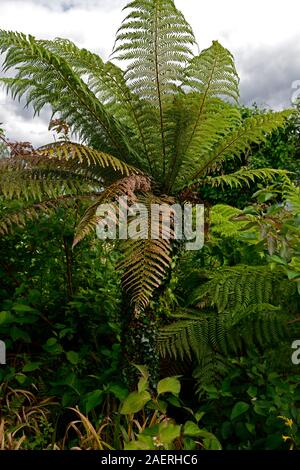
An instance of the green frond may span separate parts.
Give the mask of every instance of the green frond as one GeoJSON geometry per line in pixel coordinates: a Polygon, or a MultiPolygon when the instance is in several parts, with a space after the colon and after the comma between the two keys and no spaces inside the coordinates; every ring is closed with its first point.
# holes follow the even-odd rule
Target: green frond
{"type": "Polygon", "coordinates": [[[131,138],[134,143],[134,148],[139,149],[135,154],[135,157],[141,167],[147,170],[148,172],[152,170],[149,153],[151,153],[149,148],[143,122],[145,118],[145,111],[146,103],[141,101],[137,96],[132,94],[126,83],[123,70],[111,62],[104,63],[99,56],[85,49],[80,49],[72,42],[65,39],[58,38],[53,41],[43,41],[43,45],[52,52],[66,60],[73,69],[83,80],[87,81],[89,87],[108,112],[113,116],[124,126],[130,129],[131,138]]]}
{"type": "Polygon", "coordinates": [[[42,172],[41,178],[37,171],[31,172],[26,169],[18,172],[14,171],[8,172],[0,175],[0,194],[2,195],[7,199],[24,199],[27,201],[35,200],[36,201],[40,201],[44,198],[55,198],[64,195],[69,195],[81,193],[90,193],[95,188],[80,178],[71,178],[58,171],[56,175],[51,175],[50,171],[46,176],[44,172],[42,172]]]}
{"type": "Polygon", "coordinates": [[[178,116],[172,137],[175,143],[175,147],[172,153],[173,157],[170,160],[168,176],[168,189],[174,187],[175,190],[179,190],[187,186],[195,173],[203,161],[227,134],[230,133],[241,124],[241,114],[237,107],[225,102],[218,98],[212,98],[208,99],[203,96],[196,93],[189,93],[189,94],[177,97],[177,102],[178,110],[170,110],[174,114],[176,111],[178,116]],[[199,111],[199,101],[203,102],[199,111]]]}
{"type": "Polygon", "coordinates": [[[114,173],[127,176],[131,174],[137,174],[141,173],[139,170],[108,153],[80,144],[68,142],[57,142],[41,147],[37,150],[37,154],[43,158],[47,157],[47,158],[55,160],[56,164],[58,159],[61,162],[70,162],[69,168],[84,170],[85,169],[90,170],[93,175],[100,177],[104,177],[107,171],[109,171],[111,180],[111,174],[114,173]]]}
{"type": "Polygon", "coordinates": [[[214,235],[220,236],[224,238],[232,238],[234,237],[238,239],[242,234],[242,230],[246,228],[249,222],[247,221],[238,221],[233,219],[242,214],[241,210],[231,206],[219,204],[212,207],[210,211],[210,232],[214,235]]]}
{"type": "Polygon", "coordinates": [[[205,105],[205,101],[215,97],[224,98],[230,98],[237,102],[239,98],[239,78],[235,67],[233,55],[217,41],[213,41],[212,45],[208,48],[204,50],[197,56],[192,59],[185,71],[185,78],[182,86],[186,86],[200,94],[201,98],[199,104],[199,112],[205,105]]]}
{"type": "Polygon", "coordinates": [[[209,153],[203,156],[203,160],[199,166],[197,171],[192,177],[192,181],[196,181],[199,177],[204,176],[209,172],[216,170],[227,159],[237,158],[248,150],[252,144],[261,142],[265,140],[268,134],[272,133],[276,129],[284,125],[287,118],[290,114],[289,110],[279,112],[275,112],[252,116],[243,121],[240,125],[222,139],[220,143],[209,153]]]}
{"type": "Polygon", "coordinates": [[[218,176],[214,177],[208,176],[205,179],[205,183],[215,187],[221,186],[222,188],[227,185],[231,188],[236,188],[246,186],[250,187],[250,183],[253,183],[257,180],[262,180],[267,182],[271,182],[278,176],[286,176],[288,172],[284,170],[276,169],[265,168],[255,169],[249,169],[245,167],[232,174],[218,176]]]}
{"type": "Polygon", "coordinates": [[[213,274],[211,280],[196,289],[191,299],[191,304],[195,304],[205,300],[207,305],[216,306],[218,313],[228,312],[232,312],[256,303],[263,304],[271,303],[274,298],[274,293],[278,291],[278,285],[279,281],[284,279],[284,274],[280,268],[276,270],[272,271],[266,266],[256,266],[236,265],[238,266],[225,267],[218,270],[213,274]]]}
{"type": "Polygon", "coordinates": [[[82,200],[87,201],[92,200],[94,196],[84,195],[79,195],[75,196],[61,196],[51,200],[44,200],[38,203],[27,205],[23,205],[20,209],[12,211],[7,211],[4,216],[0,217],[0,235],[3,236],[13,233],[18,228],[24,228],[30,220],[31,221],[38,220],[40,217],[49,216],[56,212],[58,208],[63,207],[67,208],[74,206],[74,202],[82,200]]]}
{"type": "Polygon", "coordinates": [[[183,361],[187,359],[190,361],[197,360],[193,375],[196,380],[197,393],[201,396],[204,392],[206,386],[211,385],[219,386],[221,381],[228,372],[229,364],[228,358],[249,353],[255,348],[268,348],[276,346],[290,338],[290,334],[287,327],[287,319],[275,306],[263,304],[257,304],[244,309],[234,316],[199,311],[198,319],[188,320],[183,319],[187,315],[183,315],[181,320],[161,328],[157,342],[157,347],[161,357],[183,361]]]}
{"type": "Polygon", "coordinates": [[[27,36],[21,33],[8,32],[0,30],[0,51],[6,53],[3,69],[6,71],[12,68],[17,69],[15,77],[1,80],[11,92],[14,98],[26,95],[26,105],[32,104],[36,114],[48,103],[51,107],[54,114],[59,113],[61,117],[80,138],[87,142],[92,142],[103,150],[120,155],[127,161],[130,157],[129,144],[126,133],[118,121],[106,110],[104,105],[100,102],[86,84],[63,57],[53,53],[40,41],[31,36],[27,36]]]}
{"type": "Polygon", "coordinates": [[[221,317],[217,318],[211,315],[202,315],[196,320],[187,320],[183,319],[167,326],[163,327],[160,331],[157,344],[160,354],[164,357],[169,356],[183,360],[186,355],[190,360],[195,356],[199,361],[202,351],[211,345],[212,347],[216,344],[217,338],[221,338],[222,342],[226,340],[226,333],[224,330],[224,322],[221,317]],[[213,333],[217,332],[216,338],[213,333]]]}
{"type": "Polygon", "coordinates": [[[193,371],[193,377],[196,383],[195,391],[200,399],[205,393],[207,387],[214,386],[219,389],[223,380],[228,374],[230,370],[230,364],[227,357],[209,348],[203,350],[200,360],[198,364],[193,371]]]}
{"type": "Polygon", "coordinates": [[[0,162],[0,194],[9,199],[18,198],[40,201],[45,197],[54,198],[61,195],[97,192],[103,191],[103,185],[107,179],[112,180],[121,175],[138,174],[137,170],[113,156],[82,145],[68,142],[61,142],[48,145],[39,149],[17,154],[0,162]]]}
{"type": "MultiPolygon", "coordinates": [[[[117,204],[119,198],[126,197],[128,201],[124,201],[125,204],[131,204],[138,201],[136,193],[149,192],[151,189],[151,184],[149,179],[142,175],[133,175],[121,179],[112,184],[108,188],[104,189],[93,205],[88,208],[77,226],[73,246],[74,247],[84,238],[91,233],[102,219],[102,217],[97,215],[97,213],[99,206],[106,203],[110,203],[113,211],[115,208],[118,214],[118,207],[114,205],[115,201],[117,204]]],[[[128,206],[124,207],[127,211],[128,206]]]]}
{"type": "Polygon", "coordinates": [[[290,184],[287,186],[285,186],[284,191],[284,196],[286,200],[286,202],[289,207],[295,214],[300,215],[300,187],[290,184]]]}
{"type": "Polygon", "coordinates": [[[162,173],[165,178],[167,159],[166,132],[166,124],[165,107],[169,100],[169,96],[176,91],[178,84],[183,78],[184,69],[192,55],[191,47],[195,44],[194,36],[190,27],[181,13],[176,8],[173,0],[136,0],[129,3],[124,9],[131,9],[117,33],[114,55],[117,59],[129,62],[125,72],[125,79],[133,93],[151,105],[146,108],[157,118],[152,123],[152,132],[156,137],[162,163],[162,173]]]}
{"type": "Polygon", "coordinates": [[[197,168],[201,162],[200,158],[205,151],[210,151],[216,142],[241,121],[241,117],[238,109],[226,105],[222,98],[232,99],[237,103],[239,95],[239,80],[231,53],[214,40],[212,46],[204,50],[197,56],[192,59],[186,69],[182,87],[187,93],[180,103],[189,119],[181,133],[180,138],[182,148],[174,152],[170,164],[169,176],[170,180],[169,187],[173,185],[180,167],[181,167],[180,177],[184,180],[182,173],[188,173],[185,168],[188,167],[190,172],[197,168]]]}
{"type": "Polygon", "coordinates": [[[131,10],[123,21],[117,33],[114,54],[119,60],[131,61],[126,70],[125,77],[131,88],[137,95],[144,99],[149,99],[159,106],[159,102],[164,96],[176,91],[176,83],[183,78],[184,68],[193,54],[191,48],[195,43],[195,38],[189,25],[175,6],[173,0],[136,0],[129,3],[125,8],[131,10]]]}
{"type": "Polygon", "coordinates": [[[168,235],[165,231],[161,215],[153,213],[153,204],[169,206],[170,202],[169,198],[157,197],[150,193],[139,197],[139,202],[142,203],[145,210],[141,210],[139,216],[139,235],[136,239],[130,238],[124,241],[123,245],[124,259],[120,266],[123,271],[122,284],[124,289],[128,293],[136,315],[147,306],[155,290],[159,288],[170,266],[171,260],[171,242],[173,237],[172,226],[168,235]],[[157,237],[152,236],[153,230],[157,237]]]}

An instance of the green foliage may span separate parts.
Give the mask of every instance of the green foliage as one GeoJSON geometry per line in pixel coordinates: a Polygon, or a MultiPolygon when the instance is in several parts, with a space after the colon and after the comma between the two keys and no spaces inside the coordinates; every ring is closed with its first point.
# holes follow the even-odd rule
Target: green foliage
{"type": "Polygon", "coordinates": [[[231,369],[219,387],[206,387],[205,401],[199,409],[204,413],[203,418],[206,427],[220,439],[225,450],[273,450],[299,448],[299,401],[300,397],[298,384],[299,376],[294,374],[288,376],[269,369],[269,365],[259,357],[255,356],[249,359],[242,358],[231,362],[231,369]]]}
{"type": "MultiPolygon", "coordinates": [[[[286,350],[291,342],[299,333],[298,323],[300,266],[298,261],[299,242],[298,189],[287,180],[284,186],[274,185],[273,191],[276,195],[276,187],[284,199],[284,203],[266,205],[265,198],[263,204],[257,204],[242,211],[233,207],[222,205],[215,206],[211,211],[211,220],[212,226],[206,248],[202,253],[186,256],[188,262],[178,266],[179,285],[181,289],[177,294],[182,297],[169,315],[168,324],[161,329],[158,341],[158,349],[164,359],[173,358],[178,362],[184,361],[193,365],[193,376],[196,381],[196,392],[202,397],[206,386],[212,384],[219,386],[222,380],[230,371],[229,358],[242,355],[247,356],[254,350],[266,353],[284,345],[286,350]],[[196,267],[204,259],[204,268],[196,267]],[[178,321],[171,323],[172,317],[176,317],[178,321]]],[[[272,192],[272,187],[258,193],[258,197],[263,198],[272,192]]]]}
{"type": "MultiPolygon", "coordinates": [[[[35,149],[28,143],[9,143],[0,128],[0,286],[0,338],[7,344],[8,364],[0,370],[1,396],[0,446],[25,449],[60,448],[173,450],[218,449],[282,449],[299,446],[298,376],[287,377],[293,369],[289,356],[291,340],[299,337],[299,298],[300,288],[299,239],[300,189],[289,181],[286,170],[298,172],[299,127],[297,113],[250,110],[238,107],[239,81],[232,54],[216,41],[196,56],[194,34],[172,0],[133,0],[124,8],[128,13],[117,33],[113,56],[124,62],[124,70],[65,39],[41,40],[15,32],[0,31],[0,51],[4,56],[4,71],[12,71],[12,77],[0,79],[12,96],[32,105],[36,113],[49,104],[55,118],[48,126],[58,134],[58,142],[35,149]],[[202,252],[184,253],[179,242],[143,238],[150,226],[151,210],[141,216],[141,239],[118,244],[96,242],[91,235],[100,220],[97,210],[102,203],[116,205],[119,195],[128,197],[128,207],[135,203],[172,205],[211,199],[221,203],[207,210],[209,229],[202,252]],[[125,362],[141,376],[134,390],[123,383],[121,374],[125,362]],[[253,187],[258,202],[242,209],[243,203],[250,200],[253,187]],[[53,413],[49,412],[53,397],[57,400],[53,413]],[[224,204],[229,199],[241,209],[224,204]],[[159,363],[157,348],[163,357],[159,363]],[[161,365],[161,377],[155,377],[161,365]],[[158,324],[162,328],[157,340],[158,324]]],[[[154,220],[159,234],[162,227],[160,218],[154,220]]]]}
{"type": "Polygon", "coordinates": [[[188,450],[196,449],[199,445],[198,439],[203,439],[202,447],[206,450],[221,450],[222,446],[216,437],[205,429],[203,429],[198,426],[201,416],[194,415],[193,410],[188,410],[190,419],[183,424],[179,425],[174,420],[167,417],[168,409],[169,405],[175,403],[178,407],[182,406],[179,397],[181,386],[180,382],[177,377],[167,377],[163,379],[158,383],[156,392],[151,395],[148,390],[149,385],[148,380],[149,375],[147,369],[142,366],[135,366],[141,371],[142,375],[139,382],[138,390],[129,394],[121,405],[120,413],[127,416],[129,423],[135,424],[139,422],[137,414],[142,412],[147,416],[150,411],[152,415],[149,425],[147,418],[144,425],[137,425],[138,432],[132,432],[125,437],[124,450],[175,450],[179,447],[188,450]]]}
{"type": "Polygon", "coordinates": [[[71,266],[66,263],[66,255],[71,252],[72,230],[74,215],[61,210],[54,218],[41,217],[39,226],[29,224],[27,233],[18,233],[0,242],[2,256],[0,264],[1,287],[0,292],[0,338],[6,342],[8,355],[7,365],[1,368],[1,381],[15,387],[22,386],[29,389],[36,388],[45,395],[57,397],[64,406],[80,405],[84,412],[93,412],[94,407],[105,404],[106,397],[115,393],[115,387],[120,384],[119,367],[121,358],[119,313],[121,304],[119,275],[114,270],[119,255],[104,245],[95,244],[91,241],[84,242],[81,247],[71,258],[71,266]]]}

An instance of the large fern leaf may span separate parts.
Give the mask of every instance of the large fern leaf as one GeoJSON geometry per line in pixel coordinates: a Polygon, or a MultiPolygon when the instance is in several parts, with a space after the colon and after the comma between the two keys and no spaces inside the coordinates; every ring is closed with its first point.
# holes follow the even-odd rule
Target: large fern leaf
{"type": "Polygon", "coordinates": [[[20,97],[26,94],[26,102],[33,105],[35,112],[39,112],[45,104],[50,104],[54,113],[60,113],[61,116],[84,141],[98,143],[101,148],[114,154],[122,155],[125,160],[130,158],[130,152],[124,131],[120,125],[96,97],[86,84],[74,71],[65,59],[53,53],[40,41],[31,36],[27,36],[21,33],[8,32],[1,30],[0,35],[0,51],[6,53],[4,64],[4,70],[18,67],[18,71],[15,78],[6,78],[1,80],[11,92],[14,97],[20,97]]]}
{"type": "Polygon", "coordinates": [[[155,109],[152,118],[152,133],[156,133],[160,153],[162,157],[163,174],[165,177],[167,160],[166,124],[165,107],[169,100],[169,95],[175,93],[178,82],[182,81],[184,68],[192,55],[191,48],[195,41],[191,28],[185,20],[183,16],[176,8],[173,0],[136,0],[129,3],[125,8],[130,10],[117,34],[114,54],[120,60],[130,61],[125,73],[126,81],[133,92],[142,99],[153,105],[155,109]]]}

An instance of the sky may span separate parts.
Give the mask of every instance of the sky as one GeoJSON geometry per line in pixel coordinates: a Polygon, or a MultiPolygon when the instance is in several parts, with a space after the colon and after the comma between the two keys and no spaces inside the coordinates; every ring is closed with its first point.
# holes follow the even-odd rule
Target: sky
{"type": "MultiPolygon", "coordinates": [[[[218,40],[233,53],[240,78],[241,100],[243,104],[250,105],[254,102],[265,108],[280,109],[291,106],[292,98],[300,95],[300,0],[175,0],[175,4],[183,13],[193,28],[200,50],[210,46],[212,40],[218,40]]],[[[51,39],[58,37],[65,37],[75,42],[77,46],[89,49],[107,59],[112,49],[115,34],[124,16],[122,9],[129,0],[0,0],[0,29],[19,31],[32,34],[38,38],[51,39]]],[[[25,109],[20,103],[12,101],[0,87],[0,121],[11,140],[31,141],[35,145],[41,145],[52,141],[52,134],[47,131],[50,113],[47,108],[37,117],[33,118],[32,109],[25,109]]]]}

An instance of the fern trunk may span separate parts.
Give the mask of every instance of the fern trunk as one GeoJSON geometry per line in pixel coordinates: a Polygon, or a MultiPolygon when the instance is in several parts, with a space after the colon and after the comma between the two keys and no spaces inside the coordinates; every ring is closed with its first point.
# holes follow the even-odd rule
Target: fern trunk
{"type": "Polygon", "coordinates": [[[150,374],[150,385],[154,387],[158,381],[159,377],[160,362],[156,344],[158,329],[158,322],[155,313],[149,307],[141,312],[138,317],[134,316],[132,308],[124,301],[124,319],[122,327],[122,342],[123,374],[126,384],[130,390],[136,389],[139,378],[139,373],[133,364],[142,365],[146,366],[150,374]]]}

